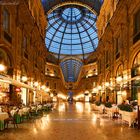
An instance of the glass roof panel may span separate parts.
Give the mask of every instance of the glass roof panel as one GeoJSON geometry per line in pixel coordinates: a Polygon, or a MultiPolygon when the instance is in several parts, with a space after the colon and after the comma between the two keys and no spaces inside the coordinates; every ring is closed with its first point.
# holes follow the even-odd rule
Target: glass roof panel
{"type": "Polygon", "coordinates": [[[83,64],[81,64],[83,63],[77,60],[71,59],[67,59],[69,60],[66,60],[60,63],[60,65],[62,69],[63,74],[66,82],[76,82],[81,68],[83,64]]]}
{"type": "Polygon", "coordinates": [[[77,55],[81,54],[86,55],[83,53],[89,53],[95,51],[97,47],[98,43],[98,39],[96,31],[96,16],[87,9],[84,7],[72,5],[67,5],[69,6],[65,6],[58,8],[48,15],[48,26],[46,30],[46,37],[45,42],[46,40],[46,46],[49,50],[51,52],[58,54],[58,58],[60,58],[60,55],[73,55],[77,54],[77,55]],[[85,45],[83,44],[88,43],[85,45]],[[89,46],[90,48],[90,49],[88,48],[89,46]],[[95,39],[95,44],[94,42],[95,39]],[[88,49],[87,51],[85,50],[88,49]],[[53,48],[54,46],[54,50],[53,48]]]}

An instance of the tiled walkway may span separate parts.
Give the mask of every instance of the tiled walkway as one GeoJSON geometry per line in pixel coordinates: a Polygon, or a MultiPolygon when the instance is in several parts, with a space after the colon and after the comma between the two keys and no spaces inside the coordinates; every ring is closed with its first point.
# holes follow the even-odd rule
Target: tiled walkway
{"type": "Polygon", "coordinates": [[[19,124],[19,128],[15,129],[11,127],[8,129],[1,132],[0,133],[0,140],[140,140],[140,133],[137,129],[131,128],[130,128],[126,125],[122,125],[120,121],[118,120],[114,120],[107,118],[108,117],[98,115],[98,113],[93,111],[88,103],[87,104],[79,103],[73,104],[63,103],[59,103],[53,111],[41,118],[21,124],[19,124]]]}

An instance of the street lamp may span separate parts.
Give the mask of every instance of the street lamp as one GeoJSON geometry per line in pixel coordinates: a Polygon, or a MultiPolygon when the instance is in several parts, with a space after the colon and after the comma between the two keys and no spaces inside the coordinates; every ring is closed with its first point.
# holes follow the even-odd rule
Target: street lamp
{"type": "Polygon", "coordinates": [[[37,82],[35,82],[34,85],[36,87],[40,84],[37,82]]]}
{"type": "Polygon", "coordinates": [[[44,91],[49,92],[50,90],[50,88],[46,88],[46,90],[44,91]]]}
{"type": "Polygon", "coordinates": [[[123,80],[121,76],[118,76],[116,79],[117,83],[122,82],[122,80],[123,80]]]}
{"type": "Polygon", "coordinates": [[[45,90],[45,85],[42,85],[41,88],[43,90],[45,90]]]}
{"type": "Polygon", "coordinates": [[[98,90],[101,90],[103,88],[100,86],[98,86],[98,90]]]}
{"type": "Polygon", "coordinates": [[[105,85],[107,87],[109,87],[109,82],[106,82],[105,85]]]}
{"type": "Polygon", "coordinates": [[[29,79],[25,76],[22,76],[21,80],[24,82],[25,82],[29,79]]]}
{"type": "Polygon", "coordinates": [[[1,72],[5,71],[6,67],[2,64],[0,64],[0,72],[1,72]]]}

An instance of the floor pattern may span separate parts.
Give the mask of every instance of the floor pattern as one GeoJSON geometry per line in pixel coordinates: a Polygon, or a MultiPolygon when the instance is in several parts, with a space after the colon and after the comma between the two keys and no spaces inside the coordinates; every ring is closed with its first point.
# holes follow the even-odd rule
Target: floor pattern
{"type": "Polygon", "coordinates": [[[140,140],[140,131],[137,131],[139,130],[133,128],[129,128],[128,125],[122,124],[120,120],[116,120],[110,119],[106,116],[98,114],[98,112],[92,110],[92,106],[88,103],[77,103],[71,104],[61,102],[61,103],[57,104],[52,112],[46,114],[45,113],[43,117],[39,117],[38,119],[28,121],[18,125],[20,127],[14,129],[11,125],[10,128],[0,132],[0,140],[131,140],[129,139],[136,140],[140,140]]]}

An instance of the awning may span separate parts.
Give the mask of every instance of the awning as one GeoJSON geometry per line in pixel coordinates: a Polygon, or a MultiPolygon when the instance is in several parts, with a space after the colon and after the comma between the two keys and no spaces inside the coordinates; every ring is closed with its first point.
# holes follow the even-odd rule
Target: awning
{"type": "Polygon", "coordinates": [[[0,75],[0,82],[2,82],[14,85],[14,86],[26,88],[32,90],[36,90],[34,88],[24,83],[20,82],[16,80],[13,80],[13,79],[9,77],[4,75],[0,75]]]}

